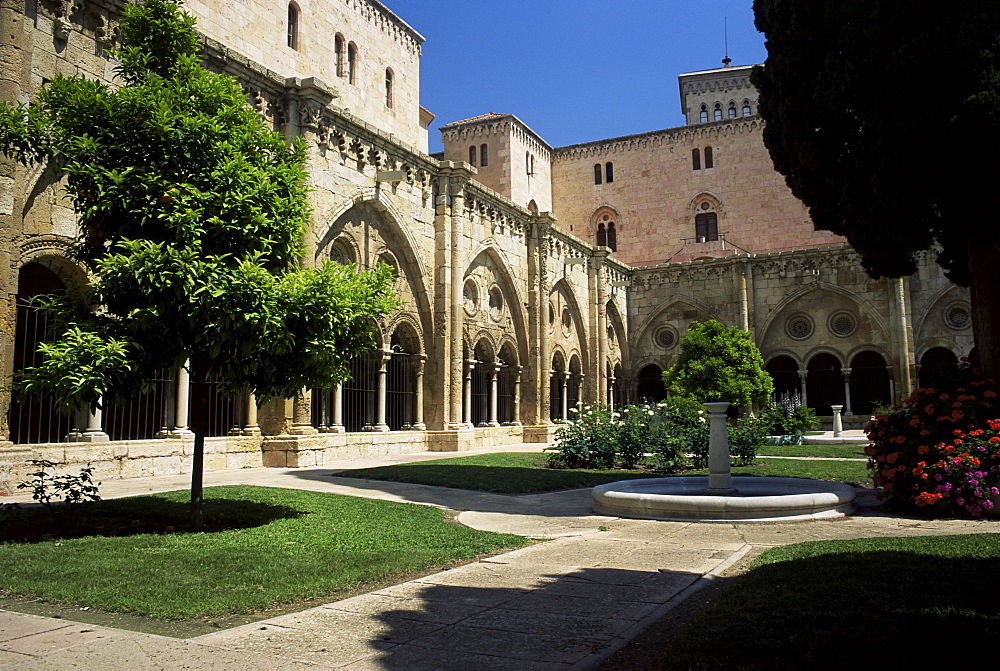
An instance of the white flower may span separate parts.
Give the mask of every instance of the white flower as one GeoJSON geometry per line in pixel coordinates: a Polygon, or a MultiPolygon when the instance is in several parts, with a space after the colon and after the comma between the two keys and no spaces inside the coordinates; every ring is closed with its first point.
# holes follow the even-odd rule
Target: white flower
{"type": "Polygon", "coordinates": [[[649,416],[654,416],[654,411],[650,410],[647,411],[649,416]]]}
{"type": "Polygon", "coordinates": [[[611,417],[617,418],[621,416],[620,413],[616,412],[612,412],[611,415],[611,417]]]}
{"type": "Polygon", "coordinates": [[[707,420],[703,417],[699,417],[699,421],[703,423],[705,423],[707,420]]]}

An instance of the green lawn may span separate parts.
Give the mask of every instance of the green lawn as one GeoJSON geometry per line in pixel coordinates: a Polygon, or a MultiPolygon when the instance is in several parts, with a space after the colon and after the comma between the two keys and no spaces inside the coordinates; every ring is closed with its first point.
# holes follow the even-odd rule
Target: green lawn
{"type": "MultiPolygon", "coordinates": [[[[660,477],[664,475],[647,469],[630,471],[616,470],[555,469],[545,467],[546,454],[538,453],[494,453],[363,469],[355,469],[338,472],[336,476],[414,483],[510,494],[534,493],[592,486],[623,479],[660,477]]],[[[832,480],[860,485],[870,482],[863,462],[766,460],[752,466],[732,468],[732,473],[746,475],[800,477],[832,480]]],[[[674,475],[705,475],[707,470],[678,473],[674,475]]]]}
{"type": "Polygon", "coordinates": [[[782,456],[805,457],[850,458],[859,458],[868,459],[864,452],[864,446],[856,445],[800,445],[798,446],[770,446],[762,447],[757,451],[758,456],[782,456]]]}
{"type": "Polygon", "coordinates": [[[984,668],[996,666],[996,645],[1000,640],[1000,582],[994,579],[1000,564],[1000,537],[994,533],[962,536],[870,539],[803,543],[769,550],[754,562],[751,569],[681,633],[670,641],[656,623],[634,642],[607,661],[602,668],[733,669],[894,668],[928,668],[934,658],[955,669],[984,668]]]}
{"type": "MultiPolygon", "coordinates": [[[[247,612],[307,598],[328,596],[391,576],[524,545],[527,541],[519,536],[478,531],[446,521],[442,510],[424,506],[285,489],[240,486],[206,488],[206,533],[164,533],[168,525],[179,529],[186,519],[188,491],[98,502],[89,509],[91,529],[97,520],[103,528],[90,533],[122,534],[46,538],[23,543],[24,529],[32,533],[49,522],[43,510],[21,510],[0,520],[0,591],[66,601],[101,609],[167,618],[186,618],[247,612]],[[149,533],[150,523],[159,531],[149,533]]],[[[71,528],[63,536],[76,535],[71,528]]]]}

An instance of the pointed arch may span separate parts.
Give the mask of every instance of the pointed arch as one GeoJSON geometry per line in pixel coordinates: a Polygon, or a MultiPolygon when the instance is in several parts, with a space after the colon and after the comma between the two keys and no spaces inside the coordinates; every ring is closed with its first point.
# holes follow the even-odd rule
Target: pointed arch
{"type": "Polygon", "coordinates": [[[759,332],[762,336],[759,342],[765,342],[770,335],[770,329],[780,322],[783,317],[787,315],[790,307],[809,294],[818,291],[825,291],[842,296],[852,301],[857,308],[859,316],[868,320],[877,327],[884,334],[888,332],[887,325],[885,319],[876,307],[856,294],[837,285],[824,281],[820,281],[793,291],[780,300],[765,318],[759,332]]]}
{"type": "Polygon", "coordinates": [[[491,260],[499,279],[498,284],[505,295],[506,308],[511,317],[517,349],[518,359],[525,362],[528,356],[527,331],[527,317],[524,312],[524,307],[526,300],[521,293],[520,286],[514,279],[510,264],[503,250],[498,248],[493,240],[488,240],[480,245],[478,249],[473,252],[463,274],[463,282],[468,279],[473,267],[479,258],[484,255],[491,260]]]}
{"type": "Polygon", "coordinates": [[[584,318],[579,303],[571,286],[565,278],[561,278],[553,286],[550,292],[550,297],[558,292],[566,298],[566,306],[570,311],[580,349],[580,355],[583,367],[583,370],[591,370],[590,361],[590,354],[587,348],[587,344],[584,318]]]}

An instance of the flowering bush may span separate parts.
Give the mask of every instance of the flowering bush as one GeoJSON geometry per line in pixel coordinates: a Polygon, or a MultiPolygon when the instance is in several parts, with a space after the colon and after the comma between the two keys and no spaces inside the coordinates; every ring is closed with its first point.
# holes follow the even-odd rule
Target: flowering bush
{"type": "Polygon", "coordinates": [[[883,488],[883,494],[894,507],[923,509],[932,514],[980,517],[993,508],[992,498],[1000,494],[1000,406],[995,382],[965,370],[954,381],[937,387],[916,389],[909,397],[886,412],[877,413],[866,428],[871,443],[866,449],[875,485],[883,488]]]}
{"type": "Polygon", "coordinates": [[[608,468],[614,465],[621,422],[618,413],[614,413],[605,406],[585,406],[582,411],[575,408],[570,408],[574,418],[561,423],[555,433],[556,446],[545,449],[557,451],[549,457],[550,465],[571,468],[590,468],[595,467],[608,468]]]}
{"type": "Polygon", "coordinates": [[[776,436],[792,436],[801,437],[805,432],[813,429],[819,424],[814,410],[802,404],[801,399],[797,393],[790,396],[785,394],[778,398],[773,398],[757,419],[757,423],[767,435],[776,436]]]}

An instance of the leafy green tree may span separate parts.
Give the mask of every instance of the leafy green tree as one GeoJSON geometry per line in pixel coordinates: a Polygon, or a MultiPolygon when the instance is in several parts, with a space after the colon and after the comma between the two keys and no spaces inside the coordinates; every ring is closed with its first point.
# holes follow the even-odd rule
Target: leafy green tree
{"type": "Polygon", "coordinates": [[[773,392],[773,381],[763,367],[763,359],[749,332],[726,326],[715,320],[694,322],[681,338],[681,350],[673,366],[663,374],[665,384],[672,394],[702,402],[727,401],[737,407],[766,402],[773,392]]]}
{"type": "Polygon", "coordinates": [[[80,77],[55,77],[32,104],[0,108],[0,152],[24,162],[41,162],[63,179],[81,223],[74,253],[96,278],[86,289],[44,301],[60,325],[56,341],[43,345],[44,363],[27,371],[16,384],[22,393],[51,393],[66,412],[129,398],[159,369],[188,366],[192,383],[191,427],[195,434],[192,486],[192,525],[201,528],[201,481],[207,417],[206,380],[219,381],[226,392],[251,391],[261,400],[293,397],[303,388],[347,379],[349,358],[373,346],[370,322],[395,307],[388,267],[360,273],[334,263],[299,270],[304,230],[310,217],[302,143],[288,145],[247,106],[245,96],[234,78],[208,72],[200,63],[194,20],[169,0],[146,0],[124,6],[118,88],[80,77]]]}
{"type": "Polygon", "coordinates": [[[956,284],[971,287],[975,340],[981,364],[986,374],[1000,378],[1000,283],[993,277],[1000,264],[1000,227],[995,223],[997,159],[1000,142],[1000,3],[977,0],[917,3],[899,0],[754,0],[756,27],[767,36],[768,57],[763,68],[755,68],[751,79],[760,92],[760,113],[767,122],[763,136],[777,170],[784,175],[792,192],[808,206],[815,227],[846,236],[872,277],[901,277],[915,272],[915,253],[935,248],[938,262],[956,284]]]}

